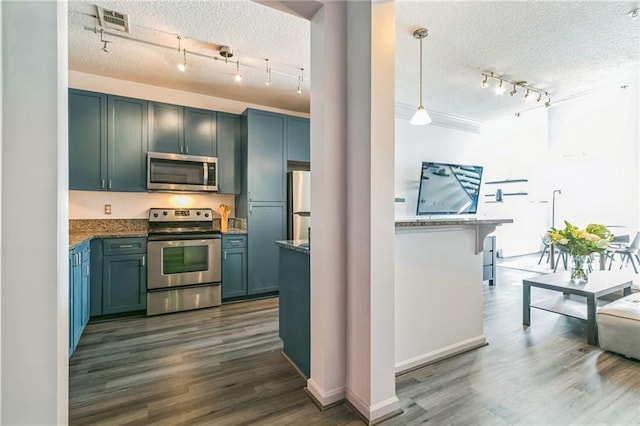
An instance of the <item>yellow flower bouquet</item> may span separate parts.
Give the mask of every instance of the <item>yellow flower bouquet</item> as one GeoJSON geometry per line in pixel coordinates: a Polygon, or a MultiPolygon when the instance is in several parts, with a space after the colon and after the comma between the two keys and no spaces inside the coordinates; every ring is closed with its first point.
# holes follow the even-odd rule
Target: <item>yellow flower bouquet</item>
{"type": "Polygon", "coordinates": [[[587,260],[593,252],[603,252],[613,238],[612,234],[604,225],[598,224],[590,224],[584,229],[580,229],[565,220],[565,229],[559,230],[554,228],[550,231],[549,236],[551,243],[555,245],[564,247],[572,257],[573,265],[571,272],[571,281],[575,283],[583,283],[588,281],[588,267],[587,260]]]}

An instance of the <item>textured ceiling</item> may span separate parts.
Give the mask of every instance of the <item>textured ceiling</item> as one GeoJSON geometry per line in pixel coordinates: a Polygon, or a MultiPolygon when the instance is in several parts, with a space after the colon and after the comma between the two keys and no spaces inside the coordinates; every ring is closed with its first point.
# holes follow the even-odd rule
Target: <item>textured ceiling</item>
{"type": "MultiPolygon", "coordinates": [[[[413,29],[427,27],[430,33],[424,42],[425,62],[425,106],[431,110],[477,120],[489,120],[540,106],[524,100],[522,94],[495,96],[491,88],[481,89],[481,71],[492,71],[513,80],[526,80],[533,86],[551,93],[552,102],[572,97],[600,87],[626,84],[638,80],[640,71],[640,19],[633,21],[626,13],[638,6],[637,1],[591,2],[539,1],[398,1],[396,7],[396,99],[398,103],[414,106],[418,103],[419,42],[412,37],[413,29]]],[[[69,67],[73,70],[303,112],[309,112],[309,22],[247,0],[232,1],[127,1],[69,2],[69,67]],[[99,34],[84,30],[85,26],[93,27],[94,4],[131,15],[131,36],[176,48],[169,50],[108,36],[110,53],[102,52],[99,34]],[[195,51],[219,58],[217,47],[222,44],[232,46],[241,64],[242,82],[233,82],[235,66],[187,54],[188,72],[176,71],[182,56],[177,52],[177,33],[184,37],[182,45],[188,52],[195,51]],[[265,86],[265,58],[270,58],[273,70],[271,87],[265,86]],[[302,94],[297,94],[297,68],[306,68],[302,94]]]]}

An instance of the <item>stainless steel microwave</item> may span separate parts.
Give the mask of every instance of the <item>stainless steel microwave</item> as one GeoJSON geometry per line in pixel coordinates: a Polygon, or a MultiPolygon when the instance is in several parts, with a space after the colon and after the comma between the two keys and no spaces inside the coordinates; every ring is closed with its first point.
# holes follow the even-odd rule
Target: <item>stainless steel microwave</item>
{"type": "Polygon", "coordinates": [[[218,188],[218,175],[217,158],[213,157],[186,155],[166,153],[148,152],[147,157],[147,190],[154,190],[177,191],[194,191],[217,192],[218,188]]]}

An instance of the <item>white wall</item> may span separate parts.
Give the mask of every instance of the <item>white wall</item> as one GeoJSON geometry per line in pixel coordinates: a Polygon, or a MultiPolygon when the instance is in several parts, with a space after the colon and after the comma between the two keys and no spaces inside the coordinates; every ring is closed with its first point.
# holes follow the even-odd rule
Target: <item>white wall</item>
{"type": "Polygon", "coordinates": [[[87,191],[69,191],[69,219],[148,219],[148,208],[180,207],[185,208],[212,208],[216,214],[221,203],[231,207],[231,217],[234,217],[235,199],[234,195],[202,194],[146,193],[130,192],[87,191]],[[104,215],[104,204],[111,204],[112,215],[104,215]]]}
{"type": "Polygon", "coordinates": [[[2,185],[1,190],[2,204],[2,284],[1,335],[2,425],[43,425],[64,424],[68,422],[68,302],[67,101],[67,6],[66,2],[2,2],[2,185]],[[27,164],[37,164],[37,173],[30,173],[27,164]]]}

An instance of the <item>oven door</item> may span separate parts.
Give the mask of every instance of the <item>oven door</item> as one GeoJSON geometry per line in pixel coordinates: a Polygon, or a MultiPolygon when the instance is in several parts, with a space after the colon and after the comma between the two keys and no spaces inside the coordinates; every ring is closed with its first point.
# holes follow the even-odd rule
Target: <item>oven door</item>
{"type": "Polygon", "coordinates": [[[221,282],[221,238],[213,239],[180,240],[162,241],[148,241],[148,289],[155,289],[196,284],[221,282]]]}

